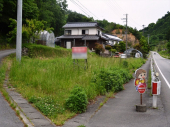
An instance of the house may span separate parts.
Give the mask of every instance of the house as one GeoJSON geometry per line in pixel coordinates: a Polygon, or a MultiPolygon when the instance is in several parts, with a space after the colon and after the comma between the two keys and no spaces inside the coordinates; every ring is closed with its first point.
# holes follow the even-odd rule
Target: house
{"type": "Polygon", "coordinates": [[[104,35],[108,40],[106,42],[107,45],[114,46],[115,44],[119,44],[120,41],[124,41],[123,40],[114,35],[103,33],[103,37],[104,35]]]}
{"type": "Polygon", "coordinates": [[[63,26],[64,30],[64,35],[61,36],[56,38],[57,42],[54,43],[56,43],[60,45],[60,46],[65,48],[70,49],[75,46],[75,47],[82,46],[86,46],[91,50],[93,50],[95,47],[95,43],[98,43],[103,44],[103,48],[106,44],[106,41],[108,41],[108,38],[102,35],[102,30],[105,30],[99,26],[97,22],[69,22],[63,26]]]}

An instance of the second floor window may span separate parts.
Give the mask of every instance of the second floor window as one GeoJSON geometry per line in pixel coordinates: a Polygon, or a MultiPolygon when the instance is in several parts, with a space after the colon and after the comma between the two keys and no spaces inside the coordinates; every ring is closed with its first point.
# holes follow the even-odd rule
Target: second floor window
{"type": "Polygon", "coordinates": [[[85,35],[89,34],[89,31],[88,30],[82,30],[82,35],[87,34],[85,35]]]}
{"type": "Polygon", "coordinates": [[[71,35],[71,30],[65,30],[65,35],[71,35]]]}

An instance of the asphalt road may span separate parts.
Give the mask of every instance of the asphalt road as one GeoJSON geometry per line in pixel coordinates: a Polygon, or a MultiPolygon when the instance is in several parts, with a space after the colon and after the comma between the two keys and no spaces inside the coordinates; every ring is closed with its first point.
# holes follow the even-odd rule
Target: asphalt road
{"type": "MultiPolygon", "coordinates": [[[[125,90],[121,91],[122,92],[117,93],[114,99],[109,99],[107,103],[92,117],[87,125],[87,127],[170,127],[170,125],[168,125],[167,118],[165,115],[164,108],[160,97],[158,97],[158,109],[153,109],[152,106],[152,96],[150,96],[150,90],[147,90],[147,92],[143,94],[143,104],[147,104],[147,111],[145,112],[138,112],[137,113],[135,104],[140,104],[140,95],[139,93],[135,91],[134,83],[134,79],[125,85],[125,90]]],[[[145,70],[149,71],[150,65],[150,58],[141,68],[145,70]]]]}
{"type": "Polygon", "coordinates": [[[153,59],[155,60],[156,66],[156,70],[158,71],[160,76],[159,77],[161,81],[161,98],[165,111],[165,115],[166,115],[169,126],[170,126],[170,60],[168,59],[166,59],[162,57],[157,53],[153,52],[152,55],[153,53],[153,59]]]}
{"type": "MultiPolygon", "coordinates": [[[[16,115],[15,111],[10,107],[8,103],[4,98],[1,93],[0,95],[0,127],[24,127],[24,124],[19,119],[16,115]]],[[[2,58],[12,53],[15,53],[16,50],[15,49],[13,50],[8,50],[0,51],[0,62],[2,58]]]]}
{"type": "MultiPolygon", "coordinates": [[[[167,85],[164,86],[164,82],[162,81],[163,85],[161,93],[162,94],[158,96],[158,108],[154,109],[153,108],[152,106],[153,98],[150,93],[152,92],[149,88],[142,96],[143,96],[143,104],[146,104],[147,108],[147,112],[137,112],[136,109],[136,104],[140,105],[140,94],[135,90],[134,83],[134,79],[131,80],[131,81],[124,85],[125,89],[124,91],[118,92],[115,96],[115,98],[111,98],[105,103],[101,109],[96,111],[96,108],[92,109],[93,105],[90,105],[86,112],[82,114],[79,114],[75,117],[69,120],[65,123],[63,127],[76,127],[79,125],[84,125],[87,127],[170,127],[170,110],[167,108],[170,108],[170,104],[168,96],[170,97],[170,93],[167,85]],[[94,112],[96,112],[92,115],[90,114],[94,112]],[[167,95],[165,92],[169,92],[167,95]]],[[[150,67],[150,57],[148,60],[141,68],[147,71],[148,74],[150,67]]]]}
{"type": "Polygon", "coordinates": [[[6,50],[0,51],[0,61],[1,63],[1,59],[6,56],[12,53],[15,53],[16,51],[16,49],[11,49],[13,50],[6,50]]]}

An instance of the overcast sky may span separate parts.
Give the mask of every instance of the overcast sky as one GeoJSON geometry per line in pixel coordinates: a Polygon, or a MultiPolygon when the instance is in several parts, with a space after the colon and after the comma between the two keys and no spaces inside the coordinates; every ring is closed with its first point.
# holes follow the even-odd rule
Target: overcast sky
{"type": "Polygon", "coordinates": [[[124,14],[128,14],[128,26],[135,28],[135,27],[139,30],[143,28],[142,24],[143,26],[144,24],[146,28],[150,23],[156,23],[156,22],[158,19],[163,17],[169,11],[170,13],[170,0],[67,0],[68,8],[70,10],[75,11],[84,15],[92,17],[96,20],[97,19],[101,20],[105,19],[109,21],[110,22],[119,23],[117,24],[125,25],[125,20],[122,20],[122,18],[126,18],[126,15],[124,14]]]}

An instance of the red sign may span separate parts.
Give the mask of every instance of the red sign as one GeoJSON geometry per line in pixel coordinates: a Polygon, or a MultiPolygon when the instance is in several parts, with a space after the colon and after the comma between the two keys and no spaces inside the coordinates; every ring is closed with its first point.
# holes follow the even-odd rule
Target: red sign
{"type": "Polygon", "coordinates": [[[72,47],[72,53],[87,53],[87,47],[72,47]]]}
{"type": "Polygon", "coordinates": [[[87,59],[87,47],[72,47],[72,59],[87,59]]]}
{"type": "Polygon", "coordinates": [[[138,92],[142,94],[144,93],[146,89],[146,85],[142,84],[138,86],[138,92]]]}
{"type": "Polygon", "coordinates": [[[157,82],[152,82],[152,94],[157,94],[157,82]]]}

